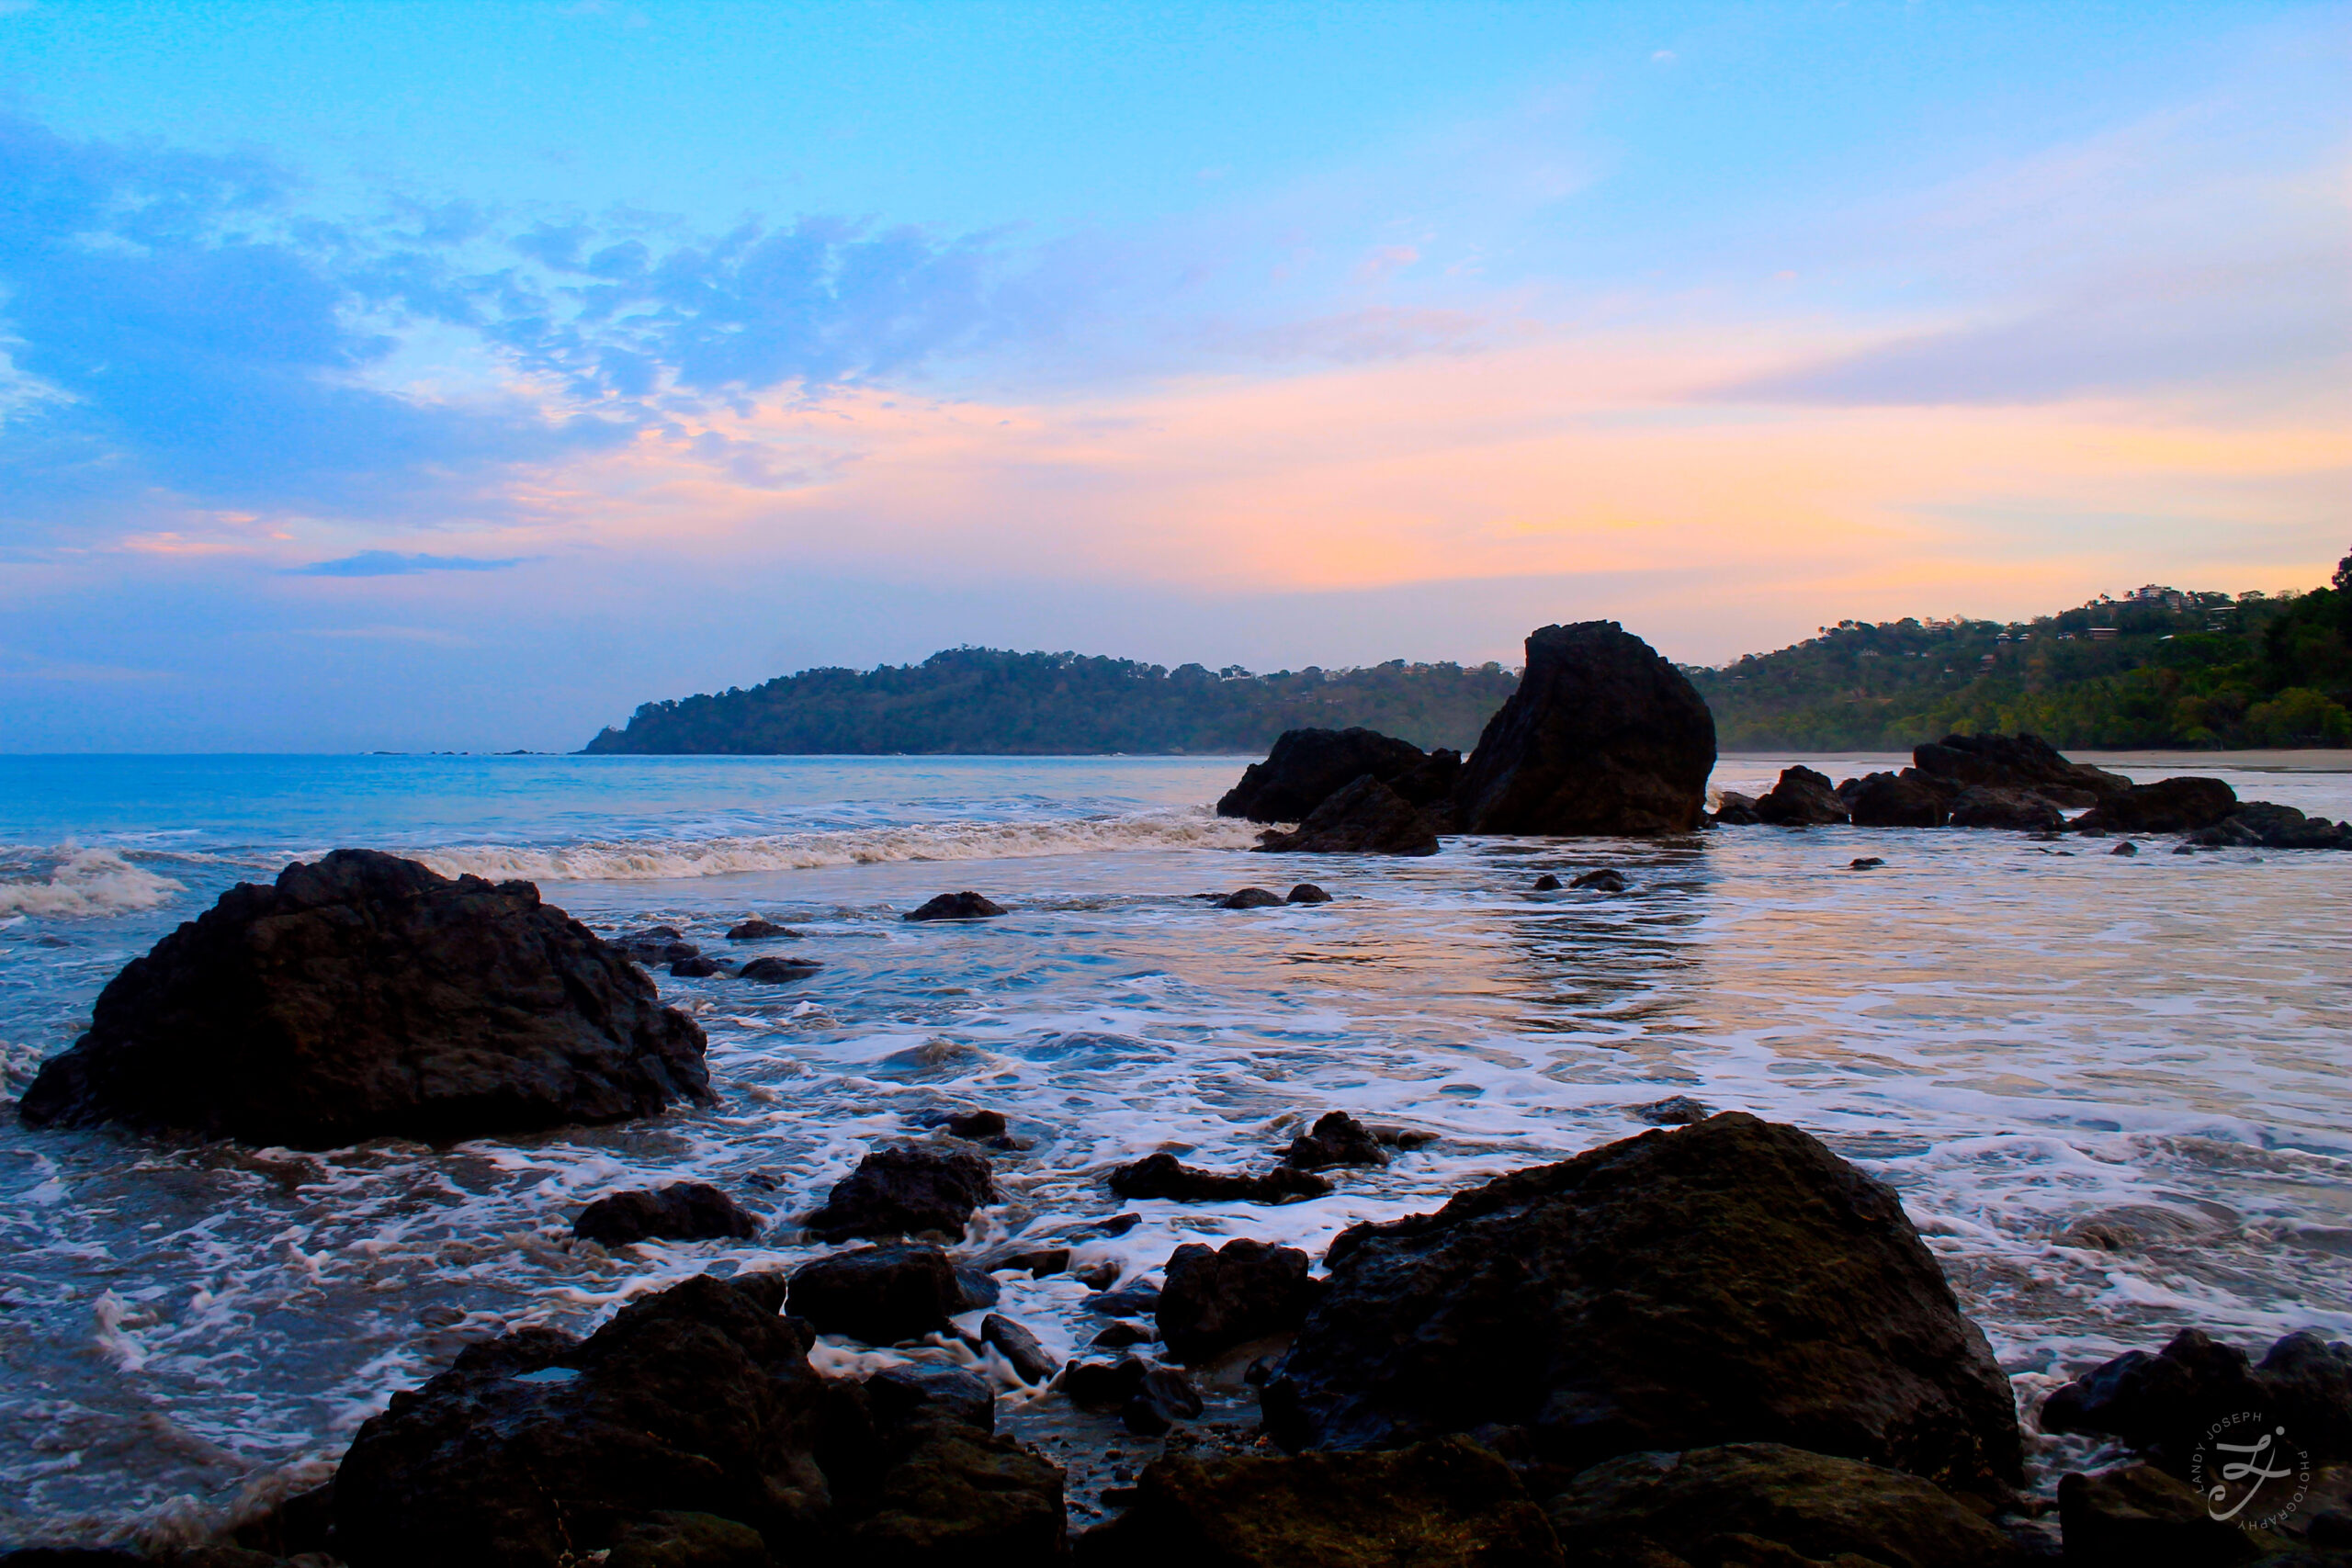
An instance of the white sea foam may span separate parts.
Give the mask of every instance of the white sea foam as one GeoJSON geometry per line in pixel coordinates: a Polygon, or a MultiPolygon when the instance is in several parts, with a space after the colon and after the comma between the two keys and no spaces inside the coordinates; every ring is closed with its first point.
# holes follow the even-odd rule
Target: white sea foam
{"type": "Polygon", "coordinates": [[[887,863],[972,861],[1172,849],[1249,849],[1261,827],[1193,808],[1110,817],[1035,821],[963,821],[695,840],[649,839],[591,840],[557,847],[486,845],[459,846],[423,852],[418,858],[442,874],[556,881],[642,881],[887,863]]]}
{"type": "Polygon", "coordinates": [[[0,914],[73,918],[96,917],[154,908],[186,889],[182,883],[133,865],[116,852],[106,848],[69,849],[47,874],[0,880],[0,914]]]}

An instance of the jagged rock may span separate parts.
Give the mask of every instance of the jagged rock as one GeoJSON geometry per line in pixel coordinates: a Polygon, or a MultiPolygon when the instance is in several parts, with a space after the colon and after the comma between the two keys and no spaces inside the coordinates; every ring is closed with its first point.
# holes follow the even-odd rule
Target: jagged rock
{"type": "Polygon", "coordinates": [[[1023,1382],[1033,1384],[1048,1383],[1059,1370],[1061,1363],[1046,1352],[1035,1334],[1022,1325],[1000,1314],[991,1314],[982,1321],[981,1340],[998,1350],[1023,1382]]]}
{"type": "Polygon", "coordinates": [[[937,1247],[922,1243],[896,1243],[859,1248],[814,1259],[791,1272],[787,1304],[794,1316],[808,1321],[820,1333],[842,1334],[874,1345],[896,1344],[948,1329],[951,1315],[965,1309],[965,1287],[952,1260],[937,1247]]]}
{"type": "Polygon", "coordinates": [[[754,959],[743,964],[739,973],[741,978],[765,983],[781,984],[806,979],[819,972],[823,965],[814,961],[768,956],[754,959]]]}
{"type": "Polygon", "coordinates": [[[1291,889],[1284,901],[1294,905],[1315,905],[1332,902],[1332,896],[1320,886],[1311,883],[1302,883],[1296,885],[1291,889]]]}
{"type": "Polygon", "coordinates": [[[1837,792],[1855,826],[1876,828],[1934,828],[1945,825],[1951,817],[1946,797],[1919,779],[1880,771],[1840,784],[1837,792]]]}
{"type": "Polygon", "coordinates": [[[1263,1400],[1268,1431],[1285,1447],[1365,1448],[1491,1427],[1520,1429],[1532,1450],[1555,1465],[1585,1465],[1624,1452],[1752,1441],[1781,1442],[1905,1470],[1960,1489],[1996,1490],[2020,1475],[2020,1442],[2008,1383],[1893,1194],[1800,1131],[1733,1112],[1670,1133],[1652,1132],[1460,1192],[1437,1213],[1349,1229],[1329,1250],[1329,1280],[1263,1400]]]}
{"type": "Polygon", "coordinates": [[[1380,1167],[1388,1161],[1374,1134],[1345,1112],[1330,1111],[1318,1118],[1310,1130],[1295,1137],[1284,1152],[1283,1164],[1301,1169],[1315,1170],[1343,1165],[1380,1167]]]}
{"type": "Polygon", "coordinates": [[[1113,1193],[1129,1199],[1168,1199],[1183,1201],[1234,1201],[1271,1204],[1323,1196],[1331,1191],[1329,1180],[1283,1165],[1259,1175],[1215,1172],[1182,1165],[1172,1154],[1160,1153],[1114,1169],[1107,1179],[1113,1193]]]}
{"type": "Polygon", "coordinates": [[[1204,1408],[1204,1401],[1182,1371],[1169,1367],[1151,1367],[1146,1371],[1136,1392],[1121,1408],[1122,1422],[1131,1433],[1150,1437],[1165,1434],[1177,1422],[1196,1419],[1204,1408]]]}
{"type": "Polygon", "coordinates": [[[923,921],[945,919],[975,919],[999,917],[1008,913],[1006,909],[974,891],[965,890],[959,892],[936,896],[901,918],[908,921],[923,921]]]}
{"type": "Polygon", "coordinates": [[[2074,821],[2076,831],[2115,833],[2190,832],[2219,824],[2239,807],[2232,786],[2218,779],[2186,776],[2139,785],[2104,796],[2097,807],[2074,821]]]}
{"type": "Polygon", "coordinates": [[[672,964],[669,972],[673,977],[695,978],[710,977],[729,972],[723,964],[710,958],[699,956],[680,961],[672,964]]]}
{"type": "Polygon", "coordinates": [[[1969,784],[2031,791],[2068,809],[2093,807],[2102,798],[2132,788],[2130,779],[2095,767],[2071,762],[2039,737],[2023,733],[2013,736],[1953,734],[1914,749],[1914,765],[1923,780],[1953,795],[1969,784]]]}
{"type": "Polygon", "coordinates": [[[662,1006],[650,978],[526,883],[442,878],[420,863],[373,852],[345,850],[282,871],[272,886],[241,884],[123,969],[98,996],[91,1029],[69,1050],[45,1063],[19,1106],[30,1124],[87,1125],[109,1120],[266,1144],[327,1148],[382,1134],[444,1139],[653,1114],[675,1098],[708,1099],[704,1032],[684,1013],[662,1006]]]}
{"type": "Polygon", "coordinates": [[[1284,903],[1281,897],[1265,888],[1249,886],[1227,896],[1216,905],[1220,908],[1238,910],[1280,907],[1284,903]]]}
{"type": "Polygon", "coordinates": [[[916,1126],[943,1130],[953,1136],[968,1141],[984,1141],[1003,1136],[1007,1133],[1008,1122],[1002,1112],[988,1109],[962,1112],[935,1110],[916,1112],[909,1118],[916,1126]]]}
{"type": "Polygon", "coordinates": [[[2227,818],[2190,834],[2189,842],[2205,847],[2288,849],[2352,849],[2352,823],[2339,824],[2324,818],[2311,818],[2295,808],[2267,802],[2243,802],[2227,818]]]}
{"type": "Polygon", "coordinates": [[[2052,831],[2062,826],[2064,819],[2057,806],[2041,795],[2029,791],[1974,784],[1964,788],[1952,801],[1949,822],[1956,828],[2007,829],[2036,832],[2052,831]]]}
{"type": "Polygon", "coordinates": [[[1716,811],[1708,819],[1716,826],[1741,826],[1755,825],[1764,821],[1758,812],[1756,799],[1742,793],[1725,790],[1718,792],[1716,811]]]}
{"type": "Polygon", "coordinates": [[[2154,1465],[2137,1465],[2099,1476],[2070,1472],[2060,1479],[2058,1500],[2067,1562],[2089,1568],[2199,1568],[2251,1562],[2284,1540],[2266,1540],[2211,1517],[2205,1497],[2154,1465]]]}
{"type": "Polygon", "coordinates": [[[774,1561],[761,1534],[743,1524],[704,1512],[662,1511],[625,1525],[605,1562],[605,1568],[770,1568],[774,1561]]]}
{"type": "Polygon", "coordinates": [[[2044,1432],[2091,1432],[2113,1437],[2178,1474],[2186,1474],[2193,1444],[2211,1423],[2246,1410],[2262,1410],[2271,1421],[2286,1424],[2294,1439],[2318,1461],[2352,1458],[2352,1345],[2327,1342],[2308,1331],[2278,1339],[2256,1367],[2240,1348],[2214,1340],[2200,1330],[2183,1329],[2159,1352],[2132,1351],[2109,1361],[2050,1393],[2038,1420],[2044,1432]]]}
{"type": "Polygon", "coordinates": [[[691,1240],[721,1237],[747,1238],[758,1235],[761,1222],[719,1190],[704,1182],[669,1183],[658,1191],[639,1190],[609,1195],[591,1202],[574,1222],[573,1234],[610,1247],[649,1239],[691,1240]]]}
{"type": "Polygon", "coordinates": [[[800,932],[760,918],[752,918],[739,923],[726,932],[727,941],[741,941],[799,939],[800,932]]]}
{"type": "Polygon", "coordinates": [[[1541,627],[1527,638],[1525,671],[1515,692],[1487,724],[1463,770],[1454,798],[1460,829],[1470,833],[1655,835],[1691,830],[1702,817],[1707,779],[1715,761],[1715,725],[1706,705],[1685,677],[1645,642],[1611,621],[1541,627]]]}
{"type": "Polygon", "coordinates": [[[1533,891],[1543,892],[1562,890],[1564,884],[1557,875],[1547,873],[1538,875],[1531,886],[1533,891]]]}
{"type": "Polygon", "coordinates": [[[812,1454],[822,1399],[821,1382],[805,1359],[810,1341],[760,1292],[701,1276],[628,1305],[584,1343],[548,1329],[525,1330],[465,1349],[453,1366],[362,1426],[335,1476],[333,1493],[335,1552],[356,1568],[551,1568],[608,1547],[664,1512],[707,1512],[756,1529],[780,1555],[810,1541],[830,1494],[812,1454]]]}
{"type": "Polygon", "coordinates": [[[1202,1363],[1239,1344],[1297,1329],[1316,1293],[1304,1251],[1244,1238],[1215,1250],[1198,1242],[1178,1247],[1169,1258],[1156,1315],[1160,1338],[1174,1357],[1187,1363],[1202,1363]]]}
{"type": "Polygon", "coordinates": [[[1424,854],[1439,853],[1439,839],[1428,815],[1368,773],[1341,787],[1310,812],[1295,832],[1269,831],[1261,835],[1258,850],[1263,852],[1424,854]]]}
{"type": "MultiPolygon", "coordinates": [[[[1286,731],[1276,741],[1265,761],[1248,766],[1239,783],[1216,804],[1217,815],[1265,823],[1301,822],[1330,796],[1360,776],[1369,775],[1393,786],[1435,761],[1408,742],[1358,727],[1340,730],[1305,728],[1286,731]]],[[[1429,799],[1442,799],[1447,792],[1442,789],[1429,799]]]]}
{"type": "Polygon", "coordinates": [[[1717,1113],[1714,1108],[1690,1097],[1677,1096],[1633,1108],[1629,1114],[1654,1126],[1685,1125],[1703,1121],[1717,1113]]]}
{"type": "Polygon", "coordinates": [[[1783,770],[1773,788],[1757,801],[1755,809],[1759,821],[1774,825],[1830,825],[1847,822],[1850,817],[1844,802],[1838,798],[1826,776],[1811,768],[1799,765],[1783,770]]]}
{"type": "Polygon", "coordinates": [[[1601,868],[1583,874],[1572,879],[1568,885],[1570,889],[1588,889],[1598,892],[1611,893],[1625,891],[1627,885],[1622,874],[1611,868],[1601,868]]]}
{"type": "Polygon", "coordinates": [[[1061,1471],[1025,1445],[993,1432],[993,1397],[980,1380],[956,1368],[897,1366],[839,1393],[830,1426],[828,1476],[834,1479],[851,1520],[823,1561],[871,1564],[878,1568],[930,1568],[942,1563],[1047,1563],[1063,1557],[1066,1520],[1061,1471]]]}
{"type": "Polygon", "coordinates": [[[985,1156],[967,1149],[920,1145],[892,1145],[865,1155],[854,1173],[832,1187],[826,1204],[808,1216],[807,1226],[828,1242],[858,1235],[937,1233],[960,1240],[973,1209],[997,1200],[990,1168],[985,1156]]]}
{"type": "Polygon", "coordinates": [[[2022,1554],[2001,1531],[1937,1486],[1912,1474],[1772,1443],[1741,1443],[1672,1453],[1639,1452],[1605,1461],[1577,1475],[1544,1505],[1559,1538],[1599,1561],[1640,1562],[1642,1551],[1663,1551],[1687,1562],[1779,1564],[1868,1562],[1913,1568],[2023,1568],[2022,1554]],[[1722,1545],[1735,1539],[1748,1555],[1730,1555],[1722,1545]],[[1757,1550],[1760,1542],[1780,1548],[1782,1556],[1757,1550]]]}
{"type": "Polygon", "coordinates": [[[1465,1438],[1451,1438],[1388,1452],[1309,1454],[1291,1458],[1179,1455],[1154,1460],[1144,1471],[1127,1511],[1078,1538],[1077,1560],[1082,1568],[1560,1568],[1561,1550],[1547,1521],[1506,1463],[1465,1438]]]}

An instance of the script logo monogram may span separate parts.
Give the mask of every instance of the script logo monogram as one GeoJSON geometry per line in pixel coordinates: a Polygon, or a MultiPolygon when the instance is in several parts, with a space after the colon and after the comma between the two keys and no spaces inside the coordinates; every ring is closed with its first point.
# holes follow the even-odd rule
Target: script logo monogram
{"type": "Polygon", "coordinates": [[[2233,1522],[2248,1529],[2268,1527],[2292,1515],[2303,1501],[2310,1478],[2310,1456],[2290,1440],[2285,1426],[2267,1426],[2261,1412],[2243,1412],[2213,1423],[2204,1433],[2192,1456],[2189,1479],[2206,1499],[2209,1516],[2218,1522],[2233,1522]]]}

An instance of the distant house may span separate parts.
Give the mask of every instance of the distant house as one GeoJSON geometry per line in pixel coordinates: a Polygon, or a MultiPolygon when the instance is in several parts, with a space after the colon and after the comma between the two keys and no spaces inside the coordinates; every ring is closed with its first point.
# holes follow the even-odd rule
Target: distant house
{"type": "Polygon", "coordinates": [[[2105,641],[2113,639],[2120,635],[2120,627],[2092,627],[2087,629],[2089,637],[2096,641],[2105,641]]]}

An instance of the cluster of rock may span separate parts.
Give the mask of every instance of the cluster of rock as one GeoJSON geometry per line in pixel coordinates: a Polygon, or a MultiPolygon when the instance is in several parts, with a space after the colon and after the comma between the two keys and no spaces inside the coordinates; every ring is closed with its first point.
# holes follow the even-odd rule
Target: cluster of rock
{"type": "Polygon", "coordinates": [[[2265,802],[2240,802],[2228,783],[2188,775],[2142,784],[2096,767],[2071,761],[2037,736],[1956,735],[1915,749],[1913,767],[1831,783],[1826,774],[1801,765],[1784,770],[1772,788],[1758,798],[1723,791],[1713,821],[1718,825],[1853,826],[1878,828],[1978,828],[2053,832],[2065,829],[2090,835],[2179,833],[2206,847],[2352,848],[2352,824],[2341,825],[2265,802]]]}
{"type": "Polygon", "coordinates": [[[1590,835],[1651,835],[1689,831],[1703,816],[1705,782],[1715,758],[1713,720],[1702,697],[1673,665],[1612,621],[1541,627],[1526,640],[1526,668],[1515,693],[1487,724],[1468,761],[1446,749],[1426,753],[1407,742],[1363,728],[1290,730],[1217,805],[1219,815],[1297,828],[1261,835],[1261,849],[1273,852],[1435,853],[1441,833],[1590,835]]]}
{"type": "MultiPolygon", "coordinates": [[[[700,978],[727,976],[767,983],[786,983],[810,977],[823,967],[822,962],[802,956],[764,955],[740,964],[705,953],[674,926],[656,925],[611,937],[610,943],[642,965],[666,964],[672,977],[700,978]]],[[[730,928],[726,936],[731,942],[800,940],[801,933],[760,919],[752,919],[730,928]]]]}

